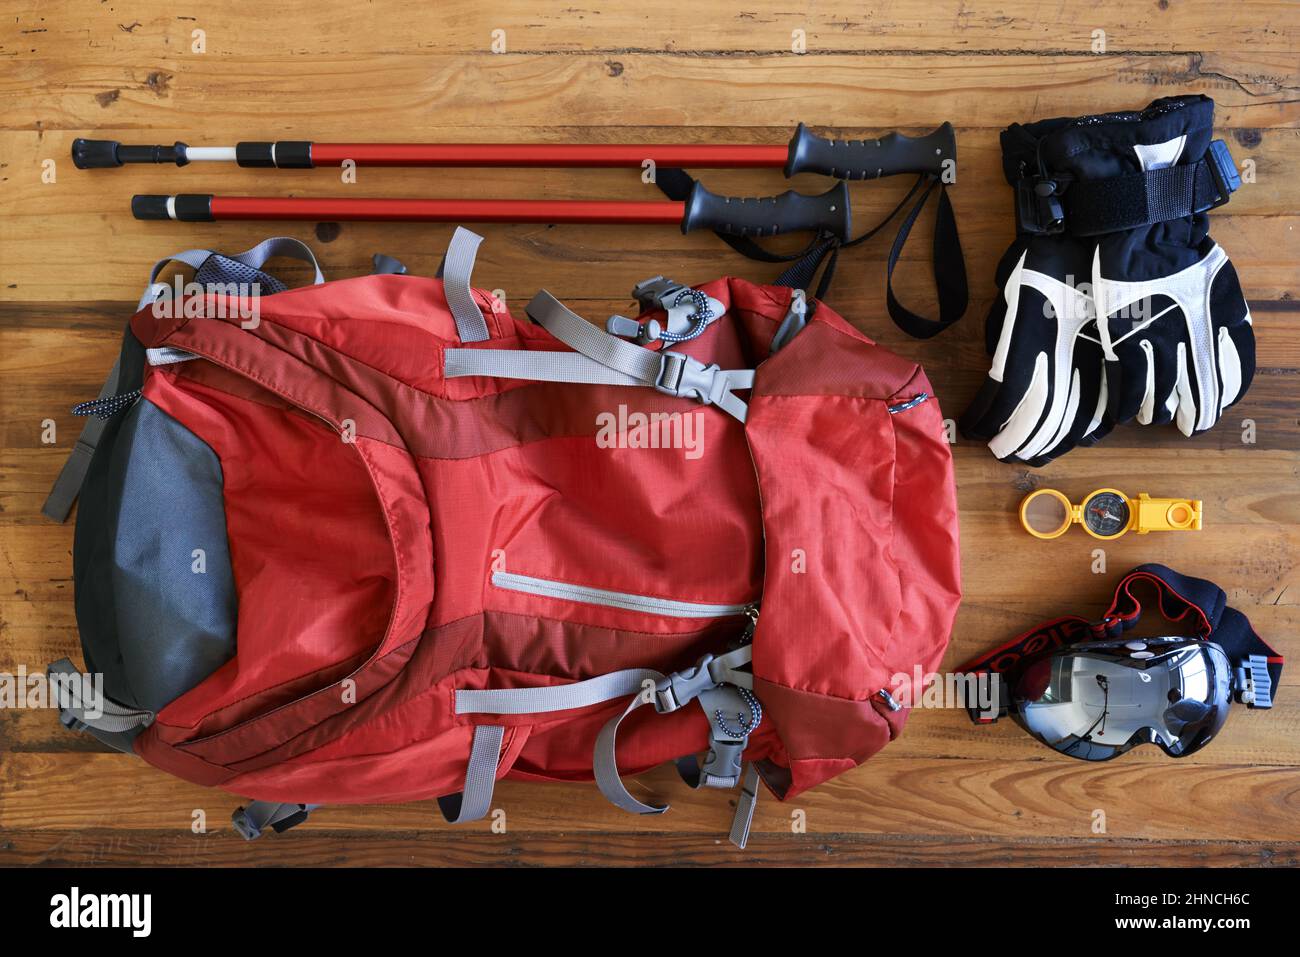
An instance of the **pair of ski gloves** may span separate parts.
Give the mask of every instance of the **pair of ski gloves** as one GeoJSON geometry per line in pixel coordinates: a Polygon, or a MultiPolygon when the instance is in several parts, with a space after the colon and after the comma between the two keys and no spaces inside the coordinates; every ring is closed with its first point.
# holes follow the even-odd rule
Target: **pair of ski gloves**
{"type": "Polygon", "coordinates": [[[1204,95],[1161,98],[1142,111],[1043,121],[1010,127],[1001,134],[1004,172],[1017,194],[1017,238],[999,264],[997,280],[1003,295],[992,306],[985,330],[991,366],[982,388],[961,421],[963,435],[984,440],[999,460],[1041,466],[1075,447],[1095,444],[1118,423],[1173,424],[1187,436],[1206,430],[1246,392],[1255,371],[1255,347],[1250,315],[1235,271],[1225,252],[1209,237],[1207,210],[1223,203],[1240,182],[1224,143],[1211,140],[1214,103],[1204,95]]]}

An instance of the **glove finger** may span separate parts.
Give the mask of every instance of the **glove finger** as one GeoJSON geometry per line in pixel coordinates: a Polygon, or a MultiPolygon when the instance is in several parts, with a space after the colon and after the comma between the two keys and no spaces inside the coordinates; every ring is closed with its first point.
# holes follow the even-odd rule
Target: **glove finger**
{"type": "Polygon", "coordinates": [[[1097,370],[1094,376],[1084,379],[1084,390],[1081,403],[1081,412],[1091,408],[1091,413],[1085,421],[1081,416],[1077,424],[1083,426],[1072,438],[1076,445],[1092,445],[1110,431],[1114,420],[1108,413],[1110,387],[1104,362],[1099,355],[1096,366],[1087,366],[1097,370]]]}
{"type": "Polygon", "coordinates": [[[1120,360],[1106,362],[1108,409],[1111,418],[1116,422],[1127,422],[1135,419],[1142,424],[1149,424],[1155,399],[1155,361],[1153,347],[1147,338],[1126,341],[1122,350],[1116,350],[1120,360]]]}
{"type": "Polygon", "coordinates": [[[1051,398],[1048,356],[1040,352],[1034,361],[1032,375],[1020,401],[1007,417],[1001,429],[994,434],[988,444],[994,455],[1003,460],[1013,457],[1022,457],[1021,449],[1034,433],[1042,420],[1051,398]]]}
{"type": "Polygon", "coordinates": [[[1249,322],[1219,329],[1220,412],[1234,404],[1245,394],[1253,378],[1255,366],[1255,344],[1252,326],[1249,322]]]}
{"type": "Polygon", "coordinates": [[[1091,321],[1071,330],[1058,328],[1058,342],[1053,358],[1055,363],[1051,405],[1039,429],[1019,453],[1025,459],[1055,458],[1077,445],[1079,440],[1098,426],[1105,415],[1103,392],[1106,388],[1103,354],[1091,321]]]}
{"type": "Polygon", "coordinates": [[[1233,263],[1225,260],[1215,276],[1211,290],[1210,313],[1217,327],[1216,342],[1220,389],[1218,413],[1232,405],[1244,395],[1253,378],[1255,366],[1255,345],[1251,318],[1233,263]]]}
{"type": "Polygon", "coordinates": [[[1178,364],[1178,349],[1183,346],[1165,338],[1156,338],[1152,340],[1145,339],[1138,344],[1151,353],[1151,385],[1150,393],[1146,395],[1135,419],[1142,425],[1162,425],[1172,422],[1179,403],[1178,364]]]}
{"type": "Polygon", "coordinates": [[[1173,414],[1173,419],[1180,432],[1189,437],[1195,432],[1198,419],[1197,392],[1192,383],[1188,360],[1186,344],[1180,342],[1177,346],[1175,395],[1176,403],[1173,414]]]}
{"type": "Polygon", "coordinates": [[[1071,392],[1061,426],[1052,440],[1033,456],[1027,459],[1027,464],[1036,467],[1044,465],[1080,445],[1093,445],[1112,429],[1112,421],[1107,412],[1107,377],[1101,361],[1100,351],[1080,348],[1084,355],[1075,357],[1071,382],[1071,392]]]}
{"type": "Polygon", "coordinates": [[[1023,395],[1007,385],[986,376],[981,388],[959,420],[959,429],[962,435],[968,438],[986,441],[996,434],[1011,412],[999,415],[999,410],[1005,407],[1013,410],[1015,405],[1008,405],[1014,392],[1022,398],[1023,395]]]}
{"type": "MultiPolygon", "coordinates": [[[[1024,406],[1040,360],[1049,343],[1043,342],[1044,324],[1027,321],[1045,314],[1047,303],[1041,293],[1030,287],[1023,287],[1021,281],[1024,258],[1022,253],[1004,288],[1002,309],[1003,317],[996,342],[990,341],[992,357],[987,380],[961,419],[960,429],[967,437],[988,440],[1002,432],[1014,416],[1019,416],[1017,423],[1022,423],[1031,410],[1024,406]]],[[[1029,403],[1040,411],[1044,402],[1037,397],[1029,403]]],[[[996,304],[990,315],[990,324],[998,308],[996,304]]]]}
{"type": "Polygon", "coordinates": [[[1080,403],[1080,375],[1077,369],[1069,366],[1065,371],[1068,376],[1064,383],[1058,381],[1054,384],[1053,401],[1048,413],[1030,440],[1023,445],[1018,454],[1027,461],[1042,457],[1054,458],[1073,447],[1073,443],[1065,445],[1067,435],[1074,420],[1077,416],[1080,403]]]}

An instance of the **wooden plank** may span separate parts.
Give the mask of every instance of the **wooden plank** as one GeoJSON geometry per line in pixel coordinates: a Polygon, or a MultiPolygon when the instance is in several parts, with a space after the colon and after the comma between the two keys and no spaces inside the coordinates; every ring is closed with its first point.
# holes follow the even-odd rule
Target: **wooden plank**
{"type": "MultiPolygon", "coordinates": [[[[1,246],[0,299],[30,302],[111,299],[133,306],[155,261],[184,248],[216,248],[231,253],[246,250],[271,234],[301,237],[316,251],[329,278],[368,273],[374,251],[399,252],[412,275],[433,275],[454,227],[428,224],[349,223],[325,229],[302,223],[165,224],[137,222],[124,214],[129,188],[111,201],[119,208],[94,213],[89,222],[110,223],[115,242],[105,249],[99,227],[89,229],[72,193],[53,195],[44,207],[15,208],[8,223],[14,240],[1,246]],[[20,233],[42,237],[39,248],[19,242],[20,233]]],[[[507,303],[517,311],[541,287],[566,300],[617,299],[644,277],[668,271],[685,281],[703,281],[724,273],[763,282],[775,280],[781,268],[744,259],[707,234],[682,235],[669,227],[475,226],[486,238],[475,284],[503,291],[507,303]]],[[[1252,302],[1280,302],[1293,312],[1300,294],[1293,256],[1300,253],[1300,216],[1275,214],[1239,216],[1225,213],[1214,216],[1212,234],[1235,262],[1246,297],[1252,302]]],[[[1014,224],[1004,204],[1009,194],[999,194],[995,205],[975,207],[959,196],[959,226],[973,300],[968,327],[978,326],[996,293],[992,283],[997,262],[1013,237],[1014,224]]],[[[886,260],[893,232],[844,253],[828,301],[846,316],[861,302],[865,327],[880,333],[887,322],[882,309],[886,260]]],[[[895,279],[898,295],[919,309],[929,304],[933,282],[927,255],[930,212],[908,243],[895,279]]],[[[862,209],[859,217],[864,226],[881,218],[877,211],[862,209]]],[[[782,183],[768,181],[766,186],[744,191],[755,194],[782,188],[782,183]]],[[[285,280],[306,281],[300,270],[288,269],[285,280]]]]}
{"type": "Polygon", "coordinates": [[[249,844],[227,830],[198,835],[174,830],[121,830],[105,826],[72,831],[25,830],[0,832],[0,862],[11,866],[116,867],[200,866],[205,867],[362,867],[385,866],[520,867],[697,866],[720,867],[808,866],[869,867],[1234,867],[1245,866],[1294,867],[1300,864],[1300,845],[1295,842],[1151,841],[1093,838],[1076,840],[965,838],[932,838],[924,836],[802,835],[753,833],[744,852],[706,835],[657,834],[652,837],[621,831],[569,834],[511,831],[504,835],[464,832],[313,832],[311,823],[249,844]]]}
{"type": "Polygon", "coordinates": [[[274,57],[288,51],[296,56],[351,55],[388,56],[414,52],[474,54],[489,51],[494,30],[504,30],[507,49],[518,52],[552,52],[621,55],[629,51],[665,51],[684,56],[724,57],[739,52],[790,52],[793,30],[803,30],[809,52],[940,51],[977,56],[993,51],[1035,52],[1091,49],[1094,30],[1103,29],[1110,49],[1141,51],[1200,50],[1289,53],[1300,47],[1300,34],[1291,7],[1281,0],[1235,4],[1230,18],[1216,0],[1180,0],[1174,3],[1075,4],[1040,0],[1006,0],[997,4],[952,0],[898,0],[879,7],[842,0],[799,7],[780,0],[750,0],[742,8],[714,7],[684,0],[663,0],[650,9],[631,4],[546,6],[519,0],[498,0],[489,6],[452,0],[430,5],[416,0],[386,1],[380,13],[370,6],[338,6],[327,14],[312,0],[289,0],[276,5],[277,18],[295,25],[291,36],[248,28],[265,17],[264,6],[244,0],[187,13],[159,0],[136,0],[111,6],[45,5],[17,13],[0,33],[0,56],[62,58],[71,49],[98,57],[125,57],[142,51],[183,52],[191,48],[196,27],[206,31],[207,55],[274,57]]]}
{"type": "Polygon", "coordinates": [[[147,131],[150,142],[167,141],[166,130],[180,128],[193,139],[195,126],[176,127],[177,118],[200,115],[205,139],[249,138],[249,117],[275,117],[265,137],[353,141],[361,128],[409,141],[427,140],[429,129],[461,128],[459,139],[501,138],[514,128],[538,128],[540,117],[552,118],[559,139],[576,126],[587,140],[602,127],[622,126],[632,107],[641,126],[669,128],[675,139],[682,127],[791,129],[800,121],[843,128],[931,128],[948,118],[993,129],[1034,118],[1139,108],[1174,87],[1181,93],[1205,93],[1215,97],[1220,126],[1256,128],[1294,126],[1300,114],[1296,57],[1292,54],[1057,54],[1039,56],[855,55],[739,55],[727,58],[724,82],[712,58],[629,53],[612,64],[607,56],[526,54],[356,56],[341,54],[315,58],[311,84],[303,84],[292,57],[235,55],[219,57],[137,52],[132,58],[79,59],[13,58],[0,80],[0,129],[46,131],[147,131]]]}
{"type": "MultiPolygon", "coordinates": [[[[787,831],[797,819],[812,834],[916,834],[1013,838],[1086,838],[1091,836],[1095,812],[1104,812],[1107,837],[1161,840],[1215,839],[1253,841],[1300,841],[1300,823],[1290,810],[1300,798],[1300,777],[1290,765],[1203,764],[1135,754],[1099,766],[1061,759],[899,757],[886,750],[869,763],[786,803],[760,799],[755,819],[758,831],[787,831]]],[[[109,826],[126,831],[163,827],[188,830],[195,810],[203,810],[210,828],[220,828],[239,800],[171,778],[124,754],[58,753],[10,753],[1,769],[0,831],[39,829],[62,831],[109,826]]],[[[685,789],[669,767],[639,777],[631,787],[637,795],[670,800],[674,809],[667,814],[632,820],[611,805],[589,784],[500,783],[492,807],[504,810],[507,830],[551,832],[628,830],[718,836],[728,833],[735,794],[685,789]]],[[[431,801],[415,804],[326,808],[312,817],[317,830],[440,831],[446,827],[431,801]]],[[[467,830],[490,831],[490,820],[468,825],[467,830]]]]}

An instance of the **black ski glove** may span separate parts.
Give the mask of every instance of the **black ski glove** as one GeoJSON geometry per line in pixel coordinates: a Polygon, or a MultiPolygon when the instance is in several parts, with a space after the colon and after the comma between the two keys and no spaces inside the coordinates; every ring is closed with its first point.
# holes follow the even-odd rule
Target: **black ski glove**
{"type": "Polygon", "coordinates": [[[988,349],[993,358],[988,380],[961,422],[965,435],[986,439],[999,459],[1042,465],[1079,444],[1093,444],[1116,424],[1136,418],[1140,424],[1175,422],[1186,435],[1209,428],[1247,389],[1254,372],[1254,343],[1249,314],[1234,270],[1225,253],[1209,238],[1207,210],[1223,203],[1240,182],[1224,143],[1212,140],[1213,100],[1197,95],[1159,99],[1144,110],[1012,126],[1002,133],[1004,174],[1016,189],[1018,236],[998,270],[1005,300],[994,307],[987,325],[988,349]]]}

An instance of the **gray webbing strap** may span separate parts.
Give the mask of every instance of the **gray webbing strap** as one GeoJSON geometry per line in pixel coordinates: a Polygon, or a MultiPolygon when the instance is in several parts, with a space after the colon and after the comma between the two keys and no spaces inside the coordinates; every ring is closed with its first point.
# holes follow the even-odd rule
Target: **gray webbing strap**
{"type": "Polygon", "coordinates": [[[660,353],[634,344],[600,330],[567,308],[544,289],[536,295],[526,307],[527,314],[555,337],[580,353],[611,369],[618,371],[642,383],[653,384],[659,381],[664,364],[660,353]]]}
{"type": "Polygon", "coordinates": [[[639,693],[644,689],[646,681],[656,682],[664,678],[660,672],[649,669],[626,669],[594,678],[562,685],[511,689],[460,690],[455,693],[455,710],[457,714],[476,713],[507,714],[511,715],[553,712],[583,707],[639,693]]]}
{"type": "Polygon", "coordinates": [[[543,290],[529,304],[526,311],[537,322],[576,351],[577,355],[537,350],[448,349],[444,353],[444,375],[449,378],[479,375],[547,381],[651,387],[669,395],[714,405],[744,423],[748,406],[732,390],[752,388],[755,370],[722,370],[715,364],[709,366],[690,356],[670,350],[651,350],[599,330],[543,290]]]}
{"type": "Polygon", "coordinates": [[[47,676],[53,704],[59,708],[59,722],[74,732],[87,733],[114,750],[128,754],[134,754],[133,740],[153,721],[153,712],[126,707],[87,687],[89,677],[77,670],[70,660],[63,659],[48,666],[47,676]],[[86,714],[89,704],[97,714],[93,719],[86,714]]]}
{"type": "MultiPolygon", "coordinates": [[[[734,688],[722,683],[723,676],[743,677],[752,687],[752,675],[741,675],[735,668],[752,661],[752,645],[747,644],[720,656],[707,655],[692,668],[661,678],[657,683],[653,703],[659,713],[674,711],[698,698],[711,727],[710,754],[703,768],[697,767],[695,786],[734,786],[740,779],[739,761],[748,737],[733,738],[719,725],[718,710],[731,710],[740,699],[734,688]]],[[[647,702],[644,695],[636,695],[621,714],[606,723],[598,736],[593,757],[593,771],[598,786],[607,799],[617,807],[635,814],[658,814],[668,810],[668,806],[649,805],[638,800],[628,792],[619,775],[616,753],[617,734],[623,719],[647,702]]]]}
{"type": "Polygon", "coordinates": [[[288,829],[305,820],[320,805],[310,804],[254,801],[236,809],[231,818],[234,829],[246,840],[255,840],[261,836],[265,828],[271,827],[278,833],[288,829]]]}
{"type": "Polygon", "coordinates": [[[647,384],[604,366],[581,354],[568,352],[551,352],[536,350],[461,349],[453,348],[444,350],[444,373],[447,378],[481,375],[537,381],[638,386],[647,384]]]}
{"type": "MultiPolygon", "coordinates": [[[[62,523],[66,520],[79,493],[88,470],[91,459],[109,420],[89,415],[80,434],[60,471],[42,508],[42,513],[51,520],[62,523]]],[[[106,398],[117,394],[120,375],[120,356],[118,356],[97,398],[106,398]]]]}
{"type": "Polygon", "coordinates": [[[152,366],[170,365],[194,360],[199,358],[196,354],[172,347],[154,347],[145,350],[147,363],[152,366]]]}
{"type": "Polygon", "coordinates": [[[755,763],[751,762],[746,765],[740,793],[729,837],[731,843],[741,849],[746,848],[758,795],[760,777],[755,763]]]}
{"type": "Polygon", "coordinates": [[[131,708],[114,701],[101,693],[93,703],[82,700],[81,689],[72,687],[77,683],[84,685],[88,676],[79,671],[70,660],[65,658],[50,664],[47,669],[54,700],[59,706],[61,719],[67,724],[70,720],[85,729],[94,729],[110,732],[122,732],[148,726],[154,720],[154,713],[148,710],[131,708]],[[92,717],[87,714],[87,704],[97,705],[94,709],[98,714],[92,717]],[[75,682],[66,679],[76,678],[75,682]]]}
{"type": "Polygon", "coordinates": [[[490,337],[484,316],[474,300],[470,283],[478,248],[484,237],[462,227],[456,228],[444,258],[441,274],[448,306],[454,318],[460,340],[465,343],[485,341],[490,337]]]}
{"type": "Polygon", "coordinates": [[[230,258],[259,271],[265,263],[271,259],[279,257],[298,259],[312,266],[314,271],[313,285],[323,284],[325,280],[321,269],[311,249],[304,243],[292,237],[271,237],[259,243],[255,246],[230,258]]]}
{"type": "Polygon", "coordinates": [[[504,726],[480,725],[476,727],[468,763],[464,787],[461,793],[437,798],[437,802],[444,817],[449,823],[462,823],[480,819],[489,812],[494,789],[504,731],[504,726]]]}
{"type": "MultiPolygon", "coordinates": [[[[73,448],[61,469],[42,508],[42,513],[56,522],[65,522],[82,487],[92,457],[108,421],[95,416],[89,416],[73,448]]],[[[324,276],[312,251],[301,241],[288,237],[272,237],[230,258],[258,270],[270,259],[278,256],[299,259],[314,267],[314,284],[324,283],[324,276]]],[[[137,304],[136,312],[154,302],[158,295],[157,278],[168,264],[175,261],[196,269],[215,252],[207,249],[193,249],[179,252],[157,261],[151,269],[149,280],[137,304]]],[[[120,358],[114,365],[98,396],[104,399],[119,392],[120,358]]],[[[166,362],[184,361],[191,356],[176,350],[164,350],[173,354],[166,362]]],[[[154,360],[163,352],[148,349],[149,364],[165,364],[154,360]]]]}
{"type": "MultiPolygon", "coordinates": [[[[617,732],[624,718],[643,705],[652,703],[657,711],[666,714],[699,698],[711,726],[710,758],[697,775],[699,786],[734,786],[740,779],[740,756],[747,739],[734,737],[721,726],[722,718],[748,707],[734,686],[752,688],[753,675],[736,670],[752,661],[752,646],[747,644],[719,656],[706,655],[694,667],[666,676],[654,669],[627,669],[564,685],[509,689],[459,690],[455,695],[456,714],[478,713],[515,715],[547,713],[584,707],[632,695],[623,712],[605,724],[598,736],[593,753],[593,771],[598,786],[609,801],[622,809],[637,814],[659,814],[668,807],[648,805],[632,797],[620,779],[616,756],[617,732]],[[653,694],[648,692],[647,682],[654,682],[653,694]]],[[[438,799],[445,817],[452,822],[476,819],[488,813],[503,728],[481,724],[476,730],[464,794],[438,799]]]]}
{"type": "Polygon", "coordinates": [[[193,249],[178,252],[158,260],[151,269],[149,279],[137,305],[136,311],[143,309],[157,299],[159,291],[156,287],[157,278],[166,266],[173,262],[179,262],[197,270],[205,260],[215,253],[207,249],[193,249]]]}
{"type": "Polygon", "coordinates": [[[643,705],[649,703],[643,695],[637,695],[629,703],[623,712],[604,726],[598,735],[593,756],[593,769],[595,780],[602,794],[613,804],[623,810],[639,815],[660,814],[670,809],[668,805],[650,805],[637,800],[628,791],[619,774],[616,757],[616,740],[619,727],[627,716],[643,705]]]}

